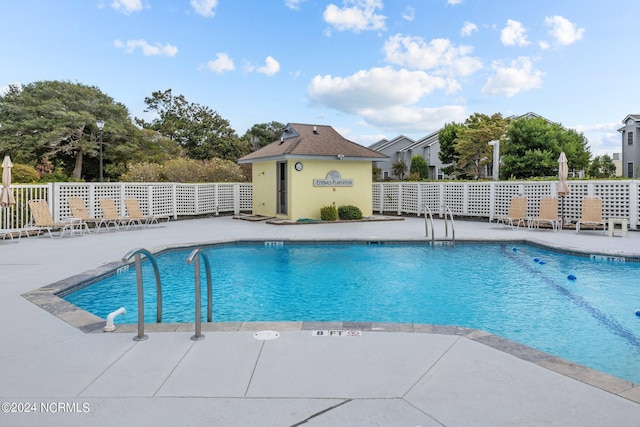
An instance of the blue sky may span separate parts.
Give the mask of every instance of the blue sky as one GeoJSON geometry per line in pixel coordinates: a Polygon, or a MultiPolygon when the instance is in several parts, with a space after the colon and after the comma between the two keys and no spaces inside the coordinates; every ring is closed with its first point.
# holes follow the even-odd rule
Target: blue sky
{"type": "Polygon", "coordinates": [[[95,86],[128,108],[132,117],[152,118],[145,110],[144,98],[153,92],[170,89],[192,102],[210,107],[228,121],[240,136],[254,124],[272,121],[331,125],[346,137],[365,146],[400,134],[419,139],[452,121],[461,122],[474,113],[517,115],[533,112],[586,134],[594,156],[622,151],[618,130],[625,115],[640,113],[637,74],[639,67],[636,51],[636,14],[625,1],[513,0],[145,0],[13,0],[0,4],[0,90],[11,84],[47,80],[63,80],[95,86]]]}

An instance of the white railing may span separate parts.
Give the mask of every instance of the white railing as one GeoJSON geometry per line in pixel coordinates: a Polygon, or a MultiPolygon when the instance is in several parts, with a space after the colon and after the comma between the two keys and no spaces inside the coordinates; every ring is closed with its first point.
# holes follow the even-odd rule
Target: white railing
{"type": "MultiPolygon", "coordinates": [[[[427,205],[433,213],[443,215],[442,206],[447,205],[455,216],[466,217],[493,218],[494,216],[507,214],[511,198],[519,195],[528,197],[527,216],[534,217],[539,214],[539,202],[541,197],[557,195],[557,181],[539,181],[463,182],[449,181],[445,182],[415,182],[373,183],[373,210],[377,213],[414,214],[420,216],[427,205]]],[[[568,221],[576,222],[580,217],[582,199],[586,197],[600,197],[603,201],[603,218],[628,218],[631,229],[637,229],[640,221],[640,180],[621,180],[599,181],[584,180],[582,181],[569,181],[570,194],[559,198],[559,213],[568,221]]]]}
{"type": "Polygon", "coordinates": [[[22,228],[31,221],[27,202],[32,199],[47,199],[55,221],[72,216],[67,201],[68,197],[82,197],[92,217],[102,217],[99,200],[106,197],[114,199],[122,215],[125,213],[124,198],[137,198],[142,210],[146,215],[168,215],[176,219],[180,216],[210,215],[209,214],[250,212],[252,208],[252,183],[220,183],[198,184],[166,183],[52,183],[41,185],[12,185],[12,190],[17,204],[7,209],[0,209],[0,227],[5,229],[22,228]]]}
{"type": "MultiPolygon", "coordinates": [[[[219,183],[197,184],[167,183],[53,183],[41,185],[13,185],[12,189],[17,205],[4,209],[0,208],[0,229],[22,228],[31,221],[27,200],[40,198],[48,200],[54,219],[60,220],[71,216],[67,201],[67,197],[82,197],[93,217],[102,217],[99,200],[106,197],[113,198],[123,214],[125,198],[137,197],[144,214],[169,215],[175,219],[179,217],[229,213],[252,212],[252,183],[219,183]]],[[[434,214],[444,214],[442,207],[446,205],[456,217],[490,218],[506,214],[512,197],[522,195],[528,198],[527,216],[537,217],[540,197],[556,195],[558,181],[535,181],[469,182],[442,181],[438,182],[413,182],[373,183],[373,213],[405,215],[410,214],[421,215],[426,204],[434,214]]],[[[574,222],[580,218],[581,202],[584,197],[601,197],[603,201],[603,217],[608,218],[627,218],[632,229],[637,229],[640,224],[640,181],[634,180],[586,181],[568,181],[571,193],[558,201],[565,220],[574,222]]]]}

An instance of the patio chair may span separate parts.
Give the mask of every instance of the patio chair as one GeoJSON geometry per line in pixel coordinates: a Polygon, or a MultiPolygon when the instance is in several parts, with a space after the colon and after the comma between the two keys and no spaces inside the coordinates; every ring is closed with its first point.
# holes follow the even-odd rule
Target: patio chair
{"type": "Polygon", "coordinates": [[[576,224],[576,233],[580,232],[581,227],[585,225],[591,226],[594,231],[597,227],[602,226],[603,234],[606,234],[606,225],[602,213],[602,199],[597,197],[590,197],[582,199],[582,210],[581,217],[576,224]]]}
{"type": "Polygon", "coordinates": [[[101,226],[104,225],[108,231],[108,225],[109,221],[104,218],[95,218],[91,217],[86,207],[85,203],[83,199],[79,197],[69,197],[67,201],[73,217],[83,220],[86,226],[86,232],[91,232],[87,224],[93,224],[96,232],[98,232],[101,226]]]}
{"type": "Polygon", "coordinates": [[[131,221],[127,218],[120,215],[114,200],[110,198],[104,198],[100,200],[100,206],[102,211],[103,217],[107,220],[109,224],[113,224],[118,231],[121,225],[122,226],[126,225],[129,226],[131,221]]]}
{"type": "Polygon", "coordinates": [[[143,227],[152,224],[158,224],[158,221],[162,219],[163,220],[169,221],[169,216],[148,215],[144,215],[140,207],[137,199],[133,198],[126,198],[125,202],[128,218],[135,222],[143,227]]]}
{"type": "Polygon", "coordinates": [[[23,232],[28,238],[28,234],[27,229],[23,228],[18,228],[14,229],[0,229],[0,236],[2,236],[2,240],[4,240],[8,237],[9,238],[13,241],[15,236],[17,235],[19,241],[22,236],[23,232]]]}
{"type": "Polygon", "coordinates": [[[502,223],[504,226],[508,225],[514,228],[514,222],[517,229],[522,223],[523,227],[526,222],[527,197],[521,197],[512,197],[507,215],[501,216],[495,216],[492,218],[490,218],[490,223],[492,220],[496,220],[496,224],[502,223]]]}
{"type": "Polygon", "coordinates": [[[555,232],[559,229],[558,206],[558,201],[557,197],[542,197],[540,200],[540,208],[538,217],[529,218],[529,228],[539,228],[541,223],[551,225],[553,231],[555,232]]]}
{"type": "Polygon", "coordinates": [[[62,237],[67,231],[74,235],[77,230],[81,234],[85,227],[84,221],[78,218],[71,218],[62,222],[55,222],[49,210],[49,207],[47,201],[42,199],[34,199],[29,201],[29,206],[32,216],[32,224],[31,229],[36,230],[39,235],[41,231],[45,230],[52,239],[54,237],[53,232],[60,232],[58,237],[62,237]]]}

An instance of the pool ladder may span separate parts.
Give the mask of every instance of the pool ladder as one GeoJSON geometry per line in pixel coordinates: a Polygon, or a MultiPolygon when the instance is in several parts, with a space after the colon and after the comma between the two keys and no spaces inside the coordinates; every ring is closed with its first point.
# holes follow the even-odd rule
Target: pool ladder
{"type": "MultiPolygon", "coordinates": [[[[142,267],[142,256],[144,255],[151,263],[153,267],[156,283],[157,300],[156,315],[156,323],[162,323],[162,289],[160,276],[158,266],[155,258],[148,250],[141,248],[130,250],[122,259],[123,262],[128,262],[134,256],[136,269],[138,320],[138,333],[133,339],[136,341],[143,341],[149,337],[144,333],[144,301],[142,267]]],[[[205,338],[201,331],[201,292],[200,269],[200,259],[204,260],[207,280],[207,322],[212,322],[212,285],[210,269],[210,264],[207,256],[200,248],[196,248],[191,252],[186,261],[189,264],[193,263],[195,272],[195,333],[190,339],[197,341],[205,338]]]]}
{"type": "MultiPolygon", "coordinates": [[[[449,220],[451,223],[451,240],[455,243],[455,227],[452,212],[448,206],[445,204],[441,206],[444,211],[445,237],[448,237],[449,233],[449,220]]],[[[429,237],[429,228],[431,228],[431,239],[433,243],[435,241],[435,237],[433,217],[431,210],[427,205],[424,205],[425,231],[427,237],[429,237]]]]}
{"type": "Polygon", "coordinates": [[[122,259],[123,262],[128,262],[133,256],[135,259],[137,288],[138,328],[138,332],[137,336],[133,338],[136,341],[141,341],[145,340],[149,337],[144,334],[144,302],[143,287],[142,266],[142,254],[150,261],[153,267],[156,281],[157,298],[156,319],[157,324],[162,322],[162,290],[159,271],[157,263],[152,254],[147,249],[137,248],[139,249],[134,249],[127,253],[122,259]]]}

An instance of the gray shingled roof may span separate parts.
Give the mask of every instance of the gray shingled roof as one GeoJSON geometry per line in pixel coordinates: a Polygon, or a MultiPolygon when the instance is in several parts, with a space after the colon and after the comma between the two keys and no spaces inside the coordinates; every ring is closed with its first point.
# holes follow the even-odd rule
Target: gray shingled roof
{"type": "Polygon", "coordinates": [[[276,159],[302,157],[333,157],[341,155],[346,159],[363,160],[378,160],[387,158],[388,156],[365,147],[346,139],[330,126],[323,125],[293,124],[289,123],[286,128],[281,138],[262,148],[239,159],[238,163],[251,163],[258,160],[276,159]]]}

